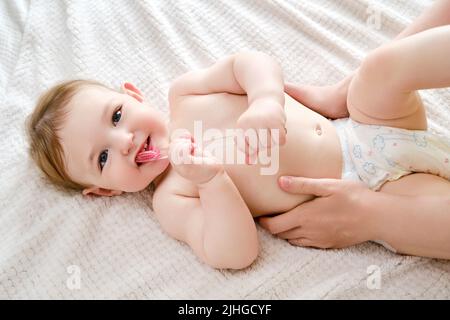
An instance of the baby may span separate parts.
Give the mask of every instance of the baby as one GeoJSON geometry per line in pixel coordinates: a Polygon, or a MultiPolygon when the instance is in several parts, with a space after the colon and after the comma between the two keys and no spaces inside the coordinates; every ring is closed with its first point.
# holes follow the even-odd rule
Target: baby
{"type": "Polygon", "coordinates": [[[28,124],[32,155],[39,166],[55,184],[79,190],[85,195],[93,194],[107,196],[143,190],[151,184],[155,187],[153,202],[154,211],[162,227],[169,235],[188,244],[199,258],[212,267],[238,269],[247,267],[256,259],[259,249],[256,226],[253,218],[287,211],[313,197],[284,193],[276,183],[281,175],[357,179],[375,190],[414,194],[416,186],[425,186],[435,194],[449,192],[450,166],[448,162],[450,147],[446,141],[428,132],[424,107],[416,89],[450,86],[450,42],[450,26],[429,30],[376,50],[366,58],[351,83],[347,99],[350,118],[332,121],[305,107],[284,93],[284,82],[280,65],[266,54],[255,52],[241,52],[224,58],[208,68],[192,71],[176,79],[169,90],[170,120],[152,106],[134,85],[125,82],[122,94],[93,81],[75,80],[55,86],[42,96],[28,124]],[[274,170],[263,171],[268,165],[274,170]]]}

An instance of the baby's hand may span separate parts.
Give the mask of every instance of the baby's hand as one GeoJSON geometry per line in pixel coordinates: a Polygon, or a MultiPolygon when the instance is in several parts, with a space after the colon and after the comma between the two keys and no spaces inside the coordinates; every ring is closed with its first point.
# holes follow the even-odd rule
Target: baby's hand
{"type": "Polygon", "coordinates": [[[218,174],[224,170],[222,165],[218,161],[210,152],[201,150],[195,143],[193,138],[188,132],[171,141],[169,148],[169,159],[175,171],[183,177],[197,184],[200,184],[208,182],[218,174]]]}
{"type": "Polygon", "coordinates": [[[273,145],[284,145],[286,141],[286,115],[284,109],[276,100],[269,98],[256,99],[239,118],[237,122],[237,127],[244,130],[251,129],[256,133],[257,139],[257,145],[251,145],[246,137],[246,145],[238,145],[239,149],[245,152],[247,156],[257,154],[260,148],[266,148],[270,149],[273,145]],[[270,129],[274,129],[278,130],[278,139],[276,136],[272,137],[270,129]]]}

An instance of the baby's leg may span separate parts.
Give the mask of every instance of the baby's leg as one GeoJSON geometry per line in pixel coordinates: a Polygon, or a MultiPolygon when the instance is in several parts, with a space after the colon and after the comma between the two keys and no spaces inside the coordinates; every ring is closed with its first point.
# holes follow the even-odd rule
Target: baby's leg
{"type": "Polygon", "coordinates": [[[351,118],[362,123],[383,125],[411,129],[426,129],[426,114],[421,100],[416,90],[422,89],[450,87],[450,25],[441,27],[430,29],[403,39],[393,42],[374,51],[365,59],[350,85],[347,98],[347,104],[351,118]]]}

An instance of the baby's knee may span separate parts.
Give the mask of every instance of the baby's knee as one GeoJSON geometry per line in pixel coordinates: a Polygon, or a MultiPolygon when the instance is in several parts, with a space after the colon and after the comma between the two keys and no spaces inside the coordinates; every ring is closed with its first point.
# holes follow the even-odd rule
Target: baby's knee
{"type": "Polygon", "coordinates": [[[383,84],[388,85],[394,81],[393,77],[395,73],[396,55],[393,49],[389,47],[382,47],[375,50],[366,56],[358,70],[358,77],[363,80],[370,83],[377,84],[383,84]]]}

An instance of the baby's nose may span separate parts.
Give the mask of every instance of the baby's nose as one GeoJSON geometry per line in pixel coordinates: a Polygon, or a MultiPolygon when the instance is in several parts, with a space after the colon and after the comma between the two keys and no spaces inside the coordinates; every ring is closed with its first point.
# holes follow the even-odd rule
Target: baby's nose
{"type": "Polygon", "coordinates": [[[123,142],[122,143],[121,150],[123,155],[128,155],[130,152],[135,146],[134,141],[133,143],[134,137],[135,136],[131,133],[130,133],[126,135],[123,142]]]}

